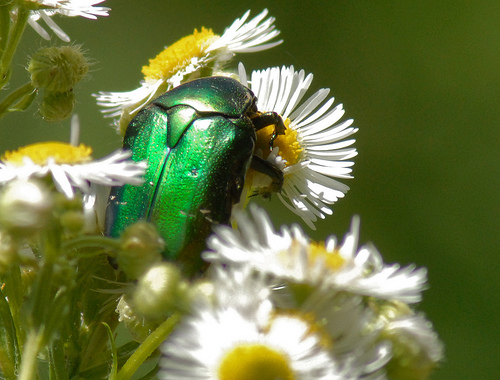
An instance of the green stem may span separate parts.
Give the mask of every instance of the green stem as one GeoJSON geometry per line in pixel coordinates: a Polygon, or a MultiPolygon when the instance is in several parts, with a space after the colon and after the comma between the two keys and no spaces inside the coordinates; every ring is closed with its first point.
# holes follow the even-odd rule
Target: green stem
{"type": "Polygon", "coordinates": [[[173,315],[164,322],[144,340],[144,341],[130,357],[117,374],[117,380],[128,380],[137,370],[140,366],[169,335],[180,320],[182,316],[178,313],[173,315]]]}
{"type": "Polygon", "coordinates": [[[10,11],[11,5],[4,5],[0,7],[0,59],[2,56],[7,44],[9,33],[11,20],[10,19],[10,11]]]}
{"type": "Polygon", "coordinates": [[[18,101],[23,97],[27,95],[31,94],[36,90],[30,82],[28,82],[15,90],[4,99],[0,103],[0,118],[6,114],[9,110],[13,104],[14,104],[18,101]]]}
{"type": "Polygon", "coordinates": [[[118,240],[107,237],[95,235],[89,236],[80,236],[73,239],[67,241],[62,244],[62,248],[64,251],[80,249],[81,248],[94,247],[109,248],[115,250],[120,248],[120,243],[118,240]]]}
{"type": "Polygon", "coordinates": [[[39,237],[41,242],[40,246],[43,247],[42,254],[43,259],[42,266],[50,266],[57,262],[61,255],[61,227],[59,221],[51,219],[48,224],[48,228],[45,229],[43,234],[39,237]]]}
{"type": "Polygon", "coordinates": [[[10,75],[12,61],[20,40],[24,31],[30,14],[30,10],[26,7],[24,5],[20,5],[18,9],[17,16],[13,26],[10,31],[9,37],[2,55],[0,63],[0,90],[7,83],[10,75]]]}
{"type": "Polygon", "coordinates": [[[23,351],[20,372],[18,380],[34,380],[37,372],[37,360],[38,354],[41,348],[43,340],[43,330],[39,330],[38,332],[34,331],[30,331],[27,336],[26,343],[23,351]]]}
{"type": "Polygon", "coordinates": [[[30,318],[30,322],[38,329],[42,328],[46,322],[48,314],[50,313],[53,306],[52,303],[54,300],[54,291],[52,285],[53,272],[54,272],[53,264],[45,262],[40,268],[36,284],[31,295],[33,302],[30,318]]]}

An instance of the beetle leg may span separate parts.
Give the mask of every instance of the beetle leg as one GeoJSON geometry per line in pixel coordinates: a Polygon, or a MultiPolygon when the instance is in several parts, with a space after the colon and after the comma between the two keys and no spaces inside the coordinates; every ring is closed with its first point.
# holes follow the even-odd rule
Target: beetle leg
{"type": "Polygon", "coordinates": [[[254,155],[251,161],[250,168],[260,173],[264,174],[268,176],[272,179],[272,183],[270,187],[270,191],[263,195],[268,197],[273,192],[281,192],[283,184],[284,178],[283,172],[277,167],[270,162],[265,160],[261,157],[254,155]]]}
{"type": "Polygon", "coordinates": [[[270,125],[274,125],[275,128],[270,140],[270,148],[272,151],[274,141],[277,135],[284,135],[286,128],[283,121],[282,117],[275,112],[267,112],[263,113],[260,113],[256,116],[251,118],[253,124],[256,130],[257,131],[270,125]]]}

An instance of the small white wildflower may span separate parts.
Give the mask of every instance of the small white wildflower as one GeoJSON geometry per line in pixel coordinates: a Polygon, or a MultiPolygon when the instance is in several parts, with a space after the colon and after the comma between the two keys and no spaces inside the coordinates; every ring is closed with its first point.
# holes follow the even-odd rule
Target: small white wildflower
{"type": "MultiPolygon", "coordinates": [[[[260,71],[253,71],[248,84],[244,67],[240,64],[239,70],[242,83],[249,86],[256,96],[259,112],[275,112],[281,115],[287,128],[284,135],[278,135],[273,142],[275,148],[269,153],[269,144],[273,126],[257,131],[257,153],[283,170],[284,180],[282,192],[278,196],[285,206],[302,218],[310,228],[315,229],[314,222],[318,219],[333,214],[329,206],[345,195],[349,187],[336,179],[353,178],[350,174],[354,163],[350,160],[357,155],[356,149],[351,147],[355,139],[345,139],[357,132],[357,128],[352,127],[353,119],[338,122],[344,114],[342,104],[335,106],[333,97],[324,102],[331,90],[324,88],[319,90],[300,105],[302,99],[313,79],[312,73],[306,76],[304,71],[295,71],[293,66],[280,68],[276,67],[260,71]]],[[[265,176],[254,175],[251,187],[257,188],[261,186],[266,187],[265,176]]]]}
{"type": "Polygon", "coordinates": [[[211,29],[202,28],[200,32],[195,29],[193,35],[185,37],[168,47],[155,58],[150,60],[150,64],[143,67],[144,80],[138,89],[128,92],[99,92],[96,96],[98,105],[108,108],[102,111],[109,117],[115,117],[120,116],[119,125],[119,131],[123,134],[129,122],[138,110],[144,107],[151,99],[168,90],[179,85],[185,81],[196,77],[201,69],[213,65],[213,71],[217,72],[237,53],[246,53],[264,50],[280,44],[281,40],[273,42],[268,42],[278,35],[279,31],[274,29],[274,17],[265,18],[268,12],[267,8],[255,17],[247,22],[250,12],[246,12],[241,19],[236,19],[232,25],[220,36],[213,33],[211,29]]]}
{"type": "MultiPolygon", "coordinates": [[[[192,316],[187,317],[164,343],[161,349],[164,355],[160,360],[159,379],[222,379],[235,378],[258,379],[266,378],[297,379],[342,379],[336,374],[337,366],[323,346],[321,338],[307,322],[293,316],[275,315],[270,311],[256,314],[255,310],[262,309],[262,292],[256,292],[246,286],[253,280],[237,275],[229,275],[230,283],[225,285],[226,291],[219,290],[214,293],[215,299],[211,302],[198,303],[192,312],[192,316]]],[[[219,287],[224,285],[219,281],[215,286],[219,287]]]]}
{"type": "Polygon", "coordinates": [[[132,152],[119,150],[104,158],[97,160],[92,160],[90,156],[92,149],[82,144],[77,147],[61,142],[47,142],[29,145],[12,152],[6,152],[0,163],[0,184],[4,184],[15,179],[39,178],[51,174],[55,187],[68,198],[74,198],[74,187],[85,193],[91,193],[90,183],[112,186],[120,186],[127,183],[141,185],[146,167],[146,162],[135,162],[128,160],[132,152]]]}
{"type": "Polygon", "coordinates": [[[391,265],[384,264],[380,255],[373,246],[369,245],[358,248],[359,226],[359,218],[353,218],[351,229],[346,235],[343,243],[339,246],[335,237],[330,237],[325,244],[312,243],[297,225],[290,229],[283,226],[280,232],[275,231],[270,219],[264,211],[256,207],[250,207],[251,218],[244,215],[237,216],[238,229],[234,230],[226,226],[217,226],[214,234],[207,241],[208,251],[203,252],[203,257],[208,261],[250,266],[259,272],[267,273],[277,279],[284,279],[295,282],[326,286],[333,289],[346,291],[356,294],[413,303],[421,301],[421,293],[426,287],[426,268],[416,268],[412,265],[401,268],[397,264],[391,265]]]}

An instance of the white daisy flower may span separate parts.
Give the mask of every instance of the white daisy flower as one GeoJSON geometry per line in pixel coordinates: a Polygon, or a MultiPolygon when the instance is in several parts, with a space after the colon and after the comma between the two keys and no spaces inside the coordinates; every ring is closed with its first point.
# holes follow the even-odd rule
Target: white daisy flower
{"type": "Polygon", "coordinates": [[[250,207],[251,219],[244,215],[237,216],[237,230],[227,226],[217,226],[214,234],[207,239],[207,247],[211,250],[203,252],[203,258],[209,261],[252,266],[256,271],[269,274],[279,281],[284,279],[289,281],[327,287],[331,289],[346,291],[356,294],[413,303],[421,301],[421,292],[426,286],[426,268],[417,269],[412,265],[401,268],[396,264],[387,266],[383,263],[380,255],[373,246],[364,246],[358,249],[359,218],[353,218],[351,230],[346,236],[342,244],[338,245],[335,237],[331,237],[323,244],[311,242],[298,226],[294,226],[290,229],[284,227],[277,233],[265,211],[256,207],[250,207]]]}
{"type": "MultiPolygon", "coordinates": [[[[28,22],[38,34],[46,40],[50,40],[50,35],[38,22],[41,18],[49,28],[62,40],[66,42],[70,41],[69,36],[53,21],[51,17],[56,14],[70,17],[74,17],[78,16],[90,19],[95,19],[99,16],[108,16],[110,8],[106,7],[94,6],[105,0],[31,0],[27,2],[31,10],[28,17],[28,22]]],[[[19,10],[15,9],[11,15],[11,19],[17,19],[19,10]]]]}
{"type": "Polygon", "coordinates": [[[267,8],[258,15],[246,23],[251,11],[246,12],[241,19],[236,19],[232,25],[221,36],[215,35],[211,29],[202,28],[200,32],[195,29],[193,35],[185,37],[168,47],[155,58],[150,60],[149,65],[143,67],[144,80],[139,89],[128,92],[101,92],[95,95],[97,99],[97,104],[108,109],[102,111],[109,117],[120,116],[119,125],[119,131],[123,134],[129,122],[138,110],[145,106],[152,98],[177,86],[187,80],[198,76],[201,69],[210,67],[213,73],[217,73],[223,65],[237,53],[245,53],[265,50],[280,44],[283,40],[268,42],[280,33],[273,25],[275,19],[271,17],[264,19],[268,13],[267,8]]]}
{"type": "Polygon", "coordinates": [[[127,184],[137,185],[142,184],[147,163],[128,160],[131,156],[131,151],[118,150],[108,156],[98,160],[93,160],[91,156],[92,149],[84,144],[78,145],[80,127],[78,117],[74,115],[71,122],[71,144],[60,142],[45,142],[32,144],[21,148],[15,151],[5,152],[0,159],[0,186],[16,179],[26,180],[33,177],[38,178],[44,177],[50,174],[56,189],[70,199],[74,198],[74,188],[80,189],[84,196],[84,208],[88,211],[95,207],[97,190],[94,185],[120,186],[127,184]]]}
{"type": "MultiPolygon", "coordinates": [[[[257,132],[258,153],[283,170],[284,182],[282,192],[278,196],[287,207],[302,218],[310,228],[315,229],[314,224],[315,220],[333,214],[329,206],[344,196],[350,187],[337,180],[352,178],[350,174],[354,163],[349,160],[357,155],[356,149],[351,147],[355,140],[347,138],[357,132],[357,128],[352,127],[353,119],[338,122],[344,114],[342,104],[335,106],[333,97],[324,102],[330,90],[326,88],[319,90],[300,105],[302,99],[313,79],[312,73],[306,76],[303,70],[296,72],[293,67],[271,68],[261,71],[253,71],[248,84],[244,68],[240,63],[240,76],[242,83],[248,86],[256,94],[258,109],[262,112],[275,112],[281,115],[287,128],[285,135],[279,135],[274,141],[274,151],[269,152],[270,137],[273,132],[274,125],[257,132]]],[[[269,186],[269,179],[255,173],[248,184],[254,188],[269,186]]]]}
{"type": "Polygon", "coordinates": [[[143,176],[147,165],[144,161],[138,163],[128,160],[132,152],[119,150],[102,159],[96,160],[91,159],[91,148],[81,144],[76,147],[66,143],[58,142],[44,142],[26,146],[15,151],[5,153],[0,162],[0,184],[2,185],[14,179],[26,179],[34,177],[44,177],[50,173],[53,179],[56,189],[70,199],[74,197],[74,188],[78,188],[83,193],[91,193],[90,183],[112,186],[120,186],[127,183],[137,185],[143,182],[143,176]]]}
{"type": "MultiPolygon", "coordinates": [[[[221,379],[234,378],[257,379],[267,378],[296,379],[340,379],[344,378],[337,374],[338,366],[330,357],[328,351],[324,348],[321,335],[317,333],[317,329],[306,321],[297,317],[276,315],[269,310],[266,314],[260,314],[259,319],[249,306],[254,293],[237,285],[235,289],[227,290],[235,296],[218,302],[199,304],[191,316],[186,318],[165,342],[161,348],[163,356],[160,360],[159,379],[221,379]],[[240,303],[242,297],[247,300],[240,303]]],[[[262,300],[256,295],[254,303],[257,309],[262,300]]],[[[228,288],[235,284],[231,283],[228,288]]]]}
{"type": "Polygon", "coordinates": [[[236,216],[238,228],[235,230],[228,226],[214,226],[215,233],[207,239],[207,246],[210,250],[202,253],[202,257],[209,262],[240,265],[248,265],[257,271],[270,274],[276,278],[291,279],[301,283],[310,271],[320,274],[321,268],[320,264],[313,268],[309,266],[306,248],[308,239],[299,228],[289,228],[282,226],[280,233],[276,232],[268,216],[263,209],[251,205],[250,210],[253,220],[242,213],[236,216]]]}

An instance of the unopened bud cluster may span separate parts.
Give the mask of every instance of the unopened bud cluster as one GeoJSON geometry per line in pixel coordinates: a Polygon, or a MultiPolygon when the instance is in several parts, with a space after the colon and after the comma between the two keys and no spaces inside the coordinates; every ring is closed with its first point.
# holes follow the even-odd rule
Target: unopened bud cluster
{"type": "Polygon", "coordinates": [[[42,48],[32,56],[28,66],[28,70],[31,75],[31,80],[32,84],[35,88],[44,90],[44,95],[39,110],[45,121],[60,121],[66,119],[71,115],[75,102],[73,90],[76,84],[84,78],[88,71],[89,67],[89,62],[78,45],[69,45],[67,46],[42,48]]]}

